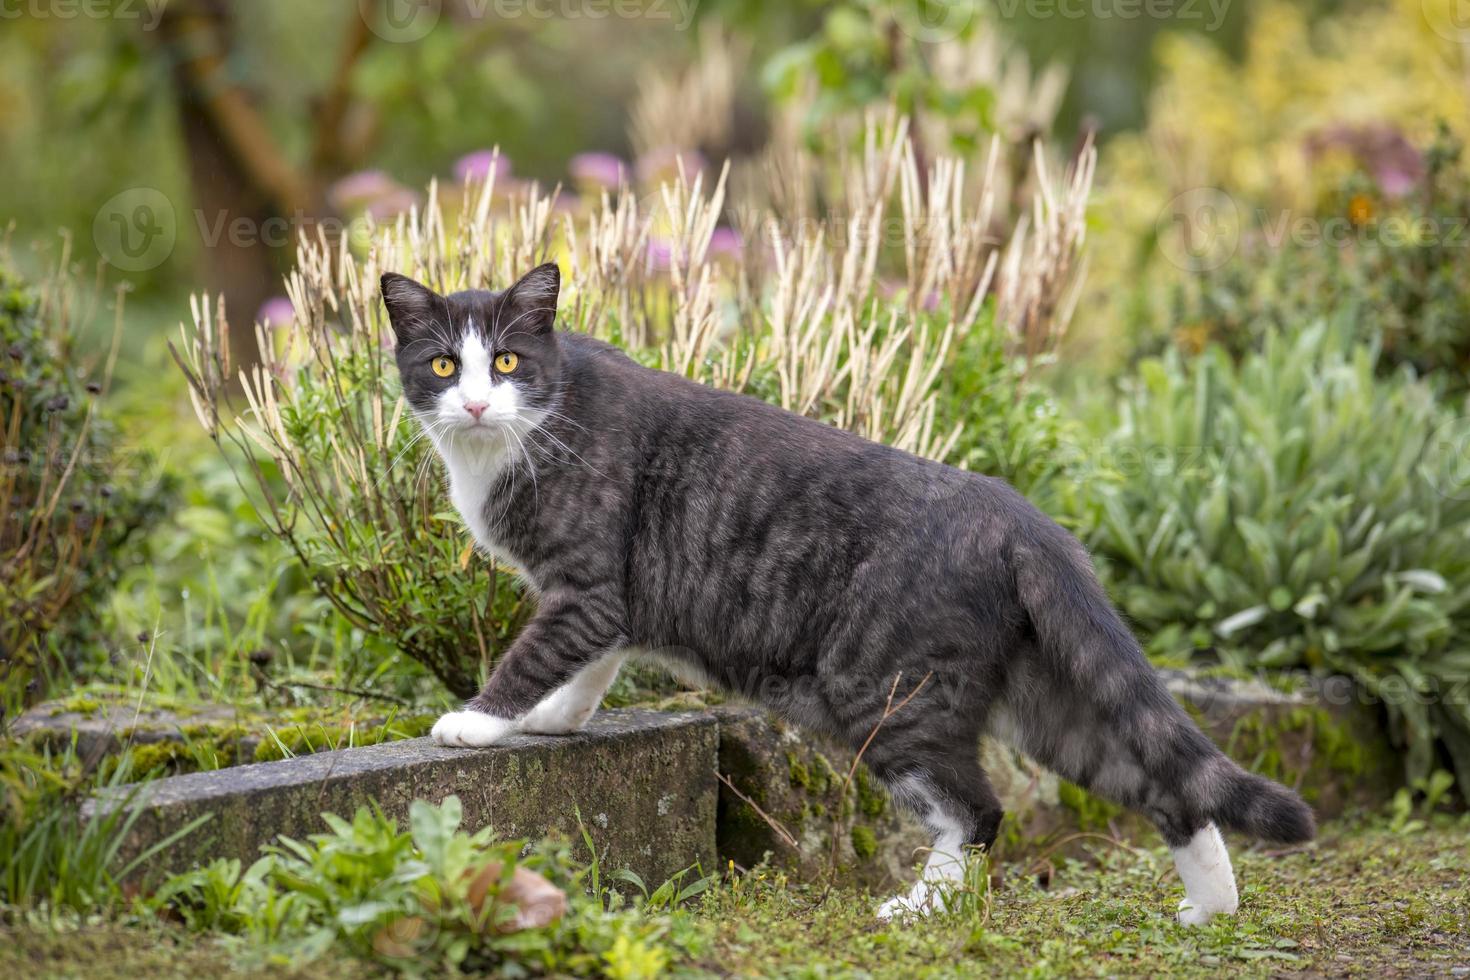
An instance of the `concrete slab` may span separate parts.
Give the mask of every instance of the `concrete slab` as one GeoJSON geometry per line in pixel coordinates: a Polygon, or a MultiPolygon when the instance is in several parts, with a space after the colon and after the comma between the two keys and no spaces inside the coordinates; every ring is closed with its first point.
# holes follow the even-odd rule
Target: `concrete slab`
{"type": "MultiPolygon", "coordinates": [[[[409,805],[417,798],[436,802],[453,793],[463,802],[467,830],[490,825],[504,838],[536,838],[556,830],[578,841],[578,810],[608,869],[629,868],[652,887],[697,861],[710,870],[716,866],[715,834],[717,726],[708,714],[621,710],[601,712],[582,732],[567,736],[517,736],[488,749],[447,749],[421,738],[160,779],[143,787],[139,801],[144,808],[123,849],[134,855],[205,813],[213,817],[142,871],[149,880],[222,856],[250,862],[279,834],[300,838],[325,829],[319,815],[326,811],[349,817],[359,806],[375,804],[405,827],[409,805]]],[[[93,813],[122,805],[121,795],[113,794],[86,804],[93,813]]]]}

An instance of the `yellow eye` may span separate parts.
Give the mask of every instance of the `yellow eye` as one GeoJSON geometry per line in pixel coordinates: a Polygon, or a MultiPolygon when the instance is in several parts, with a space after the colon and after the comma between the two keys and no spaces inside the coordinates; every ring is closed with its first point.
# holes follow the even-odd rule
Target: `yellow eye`
{"type": "Polygon", "coordinates": [[[455,373],[456,367],[454,361],[446,357],[437,357],[432,362],[432,369],[437,376],[447,378],[455,373]]]}
{"type": "Polygon", "coordinates": [[[514,372],[518,365],[518,356],[514,353],[506,351],[500,354],[496,357],[495,364],[496,368],[499,372],[508,374],[514,372]]]}

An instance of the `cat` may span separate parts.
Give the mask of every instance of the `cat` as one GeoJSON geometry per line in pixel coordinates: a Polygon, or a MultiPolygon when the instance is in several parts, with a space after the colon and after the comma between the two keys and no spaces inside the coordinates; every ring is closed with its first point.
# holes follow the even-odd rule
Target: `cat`
{"type": "Polygon", "coordinates": [[[1219,827],[1286,844],[1313,837],[1314,815],[1290,790],[1239,768],[1203,734],[1170,695],[1099,584],[1084,546],[1002,480],[953,469],[746,397],[641,366],[609,343],[555,328],[561,281],[557,265],[544,263],[504,290],[442,294],[391,272],[380,280],[406,401],[445,464],[450,498],[480,547],[517,568],[538,596],[537,612],[465,709],[441,716],[431,734],[441,746],[488,746],[513,733],[569,734],[587,723],[630,652],[652,651],[856,751],[870,737],[862,761],[932,832],[934,843],[918,883],[877,910],[884,917],[932,911],[963,873],[965,848],[992,846],[1003,810],[978,761],[981,735],[997,736],[1072,782],[1148,816],[1170,846],[1185,892],[1177,916],[1188,925],[1237,911],[1237,887],[1219,827]]]}

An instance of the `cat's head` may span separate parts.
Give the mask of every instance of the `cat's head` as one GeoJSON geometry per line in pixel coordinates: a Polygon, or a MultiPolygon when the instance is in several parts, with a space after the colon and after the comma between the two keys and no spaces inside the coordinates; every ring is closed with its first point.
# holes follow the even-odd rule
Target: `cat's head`
{"type": "Polygon", "coordinates": [[[492,438],[533,428],[553,409],[557,396],[562,360],[553,328],[560,285],[559,269],[553,262],[536,267],[509,288],[499,292],[473,290],[443,296],[405,276],[389,273],[381,278],[381,290],[397,341],[396,356],[406,401],[436,441],[452,435],[492,438]]]}

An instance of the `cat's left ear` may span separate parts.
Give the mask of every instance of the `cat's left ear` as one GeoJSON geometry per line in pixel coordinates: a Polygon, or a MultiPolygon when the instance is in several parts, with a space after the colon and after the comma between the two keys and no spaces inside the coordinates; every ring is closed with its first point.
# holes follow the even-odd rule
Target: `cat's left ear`
{"type": "Polygon", "coordinates": [[[413,341],[429,334],[434,326],[435,315],[440,309],[443,300],[436,292],[405,276],[393,272],[382,275],[380,282],[381,294],[397,339],[397,346],[401,351],[413,341]]]}
{"type": "Polygon", "coordinates": [[[504,298],[504,309],[499,320],[504,324],[514,324],[516,329],[524,329],[536,334],[543,334],[551,331],[555,320],[560,287],[560,273],[556,263],[546,263],[531,270],[506,291],[504,298]]]}

